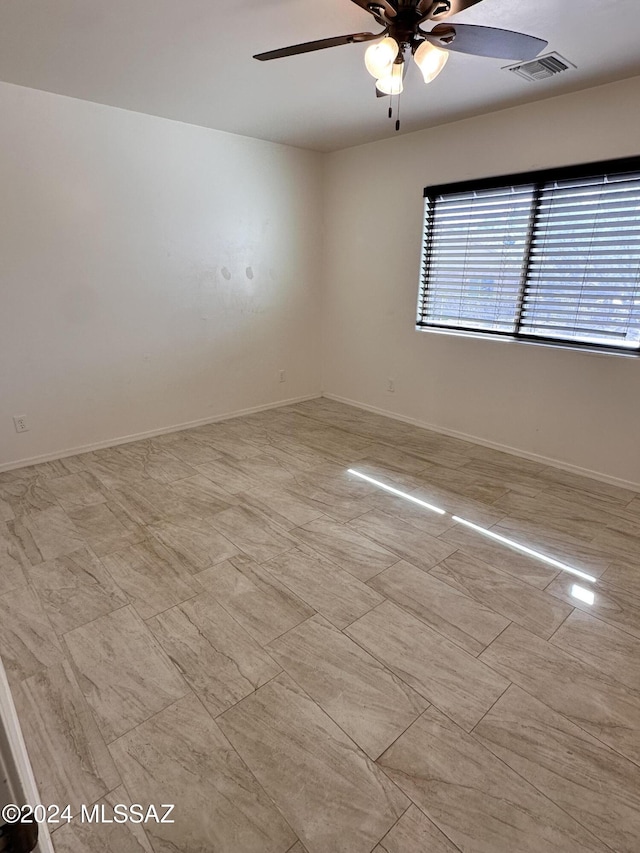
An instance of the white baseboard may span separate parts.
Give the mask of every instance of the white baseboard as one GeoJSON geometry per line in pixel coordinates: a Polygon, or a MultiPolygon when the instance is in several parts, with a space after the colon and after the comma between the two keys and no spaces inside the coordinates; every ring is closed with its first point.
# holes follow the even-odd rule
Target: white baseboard
{"type": "Polygon", "coordinates": [[[143,439],[171,433],[272,409],[279,408],[318,398],[321,394],[312,394],[261,405],[188,422],[110,439],[27,458],[0,464],[0,472],[12,470],[44,462],[52,461],[88,452],[138,441],[143,439]]]}
{"type": "Polygon", "coordinates": [[[568,463],[560,460],[488,440],[459,431],[431,424],[390,411],[337,395],[323,392],[322,396],[361,409],[428,430],[500,451],[549,466],[594,479],[632,491],[640,492],[640,483],[615,477],[596,471],[568,463]]]}

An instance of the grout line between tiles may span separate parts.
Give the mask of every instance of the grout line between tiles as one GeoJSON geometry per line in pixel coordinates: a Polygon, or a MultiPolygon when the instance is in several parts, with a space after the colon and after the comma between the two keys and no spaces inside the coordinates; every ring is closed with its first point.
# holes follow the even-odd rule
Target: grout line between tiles
{"type": "Polygon", "coordinates": [[[562,627],[569,619],[573,614],[576,609],[573,605],[571,611],[567,615],[554,630],[549,637],[545,638],[547,642],[551,642],[551,641],[562,627]]]}
{"type": "MultiPolygon", "coordinates": [[[[538,787],[534,781],[528,778],[502,758],[491,746],[491,742],[484,739],[474,730],[483,721],[479,721],[470,734],[477,742],[487,750],[511,772],[515,774],[566,815],[586,831],[590,835],[599,841],[608,849],[612,849],[612,853],[617,853],[608,844],[591,830],[583,824],[581,820],[565,808],[545,791],[538,787]]],[[[594,738],[605,748],[624,758],[621,754],[601,741],[564,715],[557,711],[537,697],[525,690],[524,692],[535,700],[541,703],[553,713],[557,714],[569,723],[577,727],[588,737],[594,738]]],[[[519,689],[524,690],[518,685],[512,684],[519,689]]],[[[633,764],[631,759],[626,758],[633,764]]]]}
{"type": "MultiPolygon", "coordinates": [[[[382,846],[384,840],[391,832],[397,825],[411,807],[413,801],[408,796],[409,804],[406,808],[393,824],[377,842],[373,846],[369,852],[370,853],[375,850],[378,845],[382,846]]],[[[382,768],[378,768],[383,772],[382,768]]],[[[384,848],[385,852],[386,853],[386,848],[384,848]]]]}

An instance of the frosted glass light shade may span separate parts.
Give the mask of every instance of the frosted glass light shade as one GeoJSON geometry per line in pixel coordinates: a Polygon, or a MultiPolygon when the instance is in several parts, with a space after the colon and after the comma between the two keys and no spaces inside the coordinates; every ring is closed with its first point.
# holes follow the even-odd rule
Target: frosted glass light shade
{"type": "Polygon", "coordinates": [[[444,67],[449,57],[449,52],[438,48],[427,41],[423,41],[417,49],[414,55],[414,60],[421,70],[425,83],[429,83],[437,77],[444,67]]]}
{"type": "Polygon", "coordinates": [[[368,47],[365,53],[365,64],[368,71],[371,75],[377,79],[384,77],[391,71],[391,67],[398,55],[399,47],[396,41],[391,37],[387,37],[368,47]]]}
{"type": "Polygon", "coordinates": [[[400,94],[403,90],[403,77],[404,63],[394,63],[391,68],[388,74],[377,80],[376,86],[379,91],[385,94],[392,95],[400,94]]]}

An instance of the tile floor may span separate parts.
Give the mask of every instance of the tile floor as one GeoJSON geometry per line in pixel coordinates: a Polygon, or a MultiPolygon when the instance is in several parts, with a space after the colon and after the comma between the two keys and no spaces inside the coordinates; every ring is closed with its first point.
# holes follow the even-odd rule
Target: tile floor
{"type": "Polygon", "coordinates": [[[631,492],[322,399],[0,474],[0,652],[9,677],[43,802],[70,805],[75,820],[53,831],[56,853],[488,853],[638,853],[640,843],[640,498],[631,492]],[[174,824],[87,824],[78,820],[82,803],[110,809],[116,803],[175,804],[174,824]],[[453,519],[454,515],[557,561],[548,563],[453,519]],[[350,468],[445,511],[438,513],[348,472],[350,468]],[[567,566],[593,577],[590,581],[566,571],[567,566]]]}

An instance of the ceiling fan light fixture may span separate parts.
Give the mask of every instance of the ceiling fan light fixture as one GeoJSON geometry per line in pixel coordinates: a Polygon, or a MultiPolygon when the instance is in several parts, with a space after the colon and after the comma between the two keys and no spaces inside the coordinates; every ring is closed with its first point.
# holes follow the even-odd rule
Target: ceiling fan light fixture
{"type": "Polygon", "coordinates": [[[404,63],[394,63],[388,73],[383,77],[377,80],[376,86],[379,91],[388,95],[399,95],[403,90],[403,79],[404,63]]]}
{"type": "Polygon", "coordinates": [[[413,58],[420,69],[426,84],[430,83],[436,78],[443,69],[447,62],[449,57],[449,52],[439,48],[427,41],[423,41],[416,50],[413,58]]]}
{"type": "Polygon", "coordinates": [[[399,49],[398,43],[391,37],[386,37],[379,42],[373,44],[368,47],[365,53],[365,64],[368,71],[374,78],[378,79],[386,77],[391,72],[393,64],[398,55],[399,49]]]}

